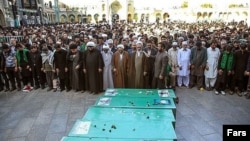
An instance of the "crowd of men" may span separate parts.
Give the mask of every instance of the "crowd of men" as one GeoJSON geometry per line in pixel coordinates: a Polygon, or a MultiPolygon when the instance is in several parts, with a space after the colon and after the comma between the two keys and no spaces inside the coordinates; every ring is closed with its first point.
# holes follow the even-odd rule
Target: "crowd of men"
{"type": "Polygon", "coordinates": [[[40,88],[44,89],[46,86],[48,91],[68,91],[72,90],[79,91],[89,91],[96,94],[110,88],[154,88],[158,89],[182,87],[190,88],[197,87],[198,90],[214,91],[215,95],[222,94],[236,94],[239,96],[245,95],[249,100],[250,96],[250,59],[249,55],[250,49],[250,28],[243,22],[238,23],[234,22],[229,23],[217,22],[188,23],[182,22],[168,22],[170,23],[134,24],[116,23],[112,25],[106,24],[63,24],[40,26],[36,25],[32,26],[23,26],[19,28],[4,28],[0,29],[0,39],[2,39],[6,36],[23,36],[23,40],[19,41],[12,37],[9,42],[1,40],[0,65],[0,91],[9,91],[18,90],[29,91],[40,88]]]}

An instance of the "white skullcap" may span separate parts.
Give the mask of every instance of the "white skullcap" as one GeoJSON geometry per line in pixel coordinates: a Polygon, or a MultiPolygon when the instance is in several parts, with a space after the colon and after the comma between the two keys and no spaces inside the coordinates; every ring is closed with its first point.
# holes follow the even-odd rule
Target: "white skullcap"
{"type": "Polygon", "coordinates": [[[95,47],[95,43],[93,42],[88,42],[86,46],[89,47],[87,46],[91,46],[95,47]]]}
{"type": "Polygon", "coordinates": [[[123,44],[120,44],[116,47],[118,48],[120,48],[124,49],[124,45],[123,44]]]}
{"type": "Polygon", "coordinates": [[[177,46],[179,44],[177,42],[173,42],[172,45],[173,46],[177,46]]]}
{"type": "Polygon", "coordinates": [[[126,35],[126,36],[123,37],[123,39],[128,39],[130,37],[126,35]]]}
{"type": "Polygon", "coordinates": [[[135,35],[131,38],[137,38],[137,36],[135,35]]]}
{"type": "Polygon", "coordinates": [[[182,37],[177,38],[180,40],[184,40],[184,38],[182,37]]]}
{"type": "Polygon", "coordinates": [[[61,44],[61,42],[59,41],[57,41],[56,44],[61,44]]]}
{"type": "Polygon", "coordinates": [[[136,44],[140,44],[142,45],[144,44],[140,41],[137,41],[136,44]]]}
{"type": "Polygon", "coordinates": [[[103,49],[109,49],[109,46],[105,44],[103,45],[103,49]]]}
{"type": "Polygon", "coordinates": [[[102,37],[107,37],[107,34],[102,34],[102,37]]]}
{"type": "Polygon", "coordinates": [[[187,45],[187,41],[183,41],[182,44],[183,45],[187,45]]]}
{"type": "Polygon", "coordinates": [[[109,44],[113,44],[113,40],[112,39],[108,39],[107,42],[109,44]]]}

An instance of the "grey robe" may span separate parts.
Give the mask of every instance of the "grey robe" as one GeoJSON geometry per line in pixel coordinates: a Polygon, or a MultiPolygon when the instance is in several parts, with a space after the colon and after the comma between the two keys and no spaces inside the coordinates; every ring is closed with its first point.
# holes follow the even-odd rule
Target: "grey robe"
{"type": "Polygon", "coordinates": [[[113,80],[112,71],[112,58],[113,54],[110,50],[106,53],[102,51],[102,55],[104,63],[103,76],[103,90],[106,90],[108,88],[114,88],[113,80]]]}

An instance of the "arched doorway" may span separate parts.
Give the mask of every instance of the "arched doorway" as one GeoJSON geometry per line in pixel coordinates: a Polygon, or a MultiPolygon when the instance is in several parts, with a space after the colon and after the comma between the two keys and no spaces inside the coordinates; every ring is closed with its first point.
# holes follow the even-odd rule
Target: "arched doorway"
{"type": "Polygon", "coordinates": [[[169,14],[168,13],[164,13],[163,15],[163,19],[166,20],[169,18],[169,14]]]}
{"type": "Polygon", "coordinates": [[[0,24],[1,26],[5,26],[5,24],[6,26],[5,21],[4,15],[1,9],[0,12],[0,24]]]}
{"type": "Polygon", "coordinates": [[[96,13],[94,16],[94,19],[97,24],[99,21],[99,14],[96,13]]]}
{"type": "Polygon", "coordinates": [[[168,13],[164,13],[163,16],[163,22],[166,23],[166,22],[169,18],[169,14],[168,13]]]}
{"type": "Polygon", "coordinates": [[[134,17],[135,22],[139,21],[138,20],[138,15],[139,14],[135,13],[133,19],[134,17]]]}
{"type": "Polygon", "coordinates": [[[200,19],[202,16],[201,12],[197,12],[197,19],[200,19]]]}
{"type": "Polygon", "coordinates": [[[129,13],[127,16],[127,21],[128,23],[132,22],[132,15],[129,13]]]}
{"type": "Polygon", "coordinates": [[[156,23],[159,23],[161,18],[161,13],[156,13],[156,23]]]}
{"type": "Polygon", "coordinates": [[[208,15],[209,20],[210,19],[213,13],[211,11],[208,15]]]}
{"type": "Polygon", "coordinates": [[[92,20],[92,15],[90,14],[89,13],[87,17],[87,21],[89,24],[92,20]]]}
{"type": "Polygon", "coordinates": [[[208,15],[207,12],[204,12],[202,16],[204,18],[202,19],[206,19],[208,15]]]}
{"type": "Polygon", "coordinates": [[[78,14],[77,19],[79,23],[82,22],[82,17],[83,16],[79,15],[78,14]]]}
{"type": "Polygon", "coordinates": [[[66,14],[65,16],[64,14],[60,16],[60,21],[61,23],[65,23],[67,20],[66,14]]]}
{"type": "Polygon", "coordinates": [[[146,21],[148,24],[149,20],[149,13],[147,13],[146,16],[146,21]]]}
{"type": "Polygon", "coordinates": [[[241,14],[243,14],[243,18],[246,18],[243,20],[247,19],[248,15],[248,13],[249,12],[245,11],[241,14]]]}
{"type": "Polygon", "coordinates": [[[119,14],[114,14],[112,17],[112,21],[114,22],[119,21],[119,14]]]}
{"type": "Polygon", "coordinates": [[[106,14],[103,14],[102,17],[102,21],[105,22],[106,22],[106,14]]]}
{"type": "Polygon", "coordinates": [[[140,22],[143,23],[144,23],[145,15],[146,14],[142,13],[141,16],[140,22]]]}
{"type": "Polygon", "coordinates": [[[70,14],[69,17],[68,17],[70,22],[75,22],[75,16],[72,14],[70,14]]]}

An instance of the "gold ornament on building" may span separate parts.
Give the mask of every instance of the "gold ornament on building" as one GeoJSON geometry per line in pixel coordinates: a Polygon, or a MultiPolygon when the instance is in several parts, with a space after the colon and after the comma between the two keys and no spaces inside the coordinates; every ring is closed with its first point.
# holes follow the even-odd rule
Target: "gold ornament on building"
{"type": "Polygon", "coordinates": [[[113,14],[117,14],[117,13],[122,7],[122,6],[119,1],[115,0],[115,1],[111,3],[111,10],[113,14]]]}

